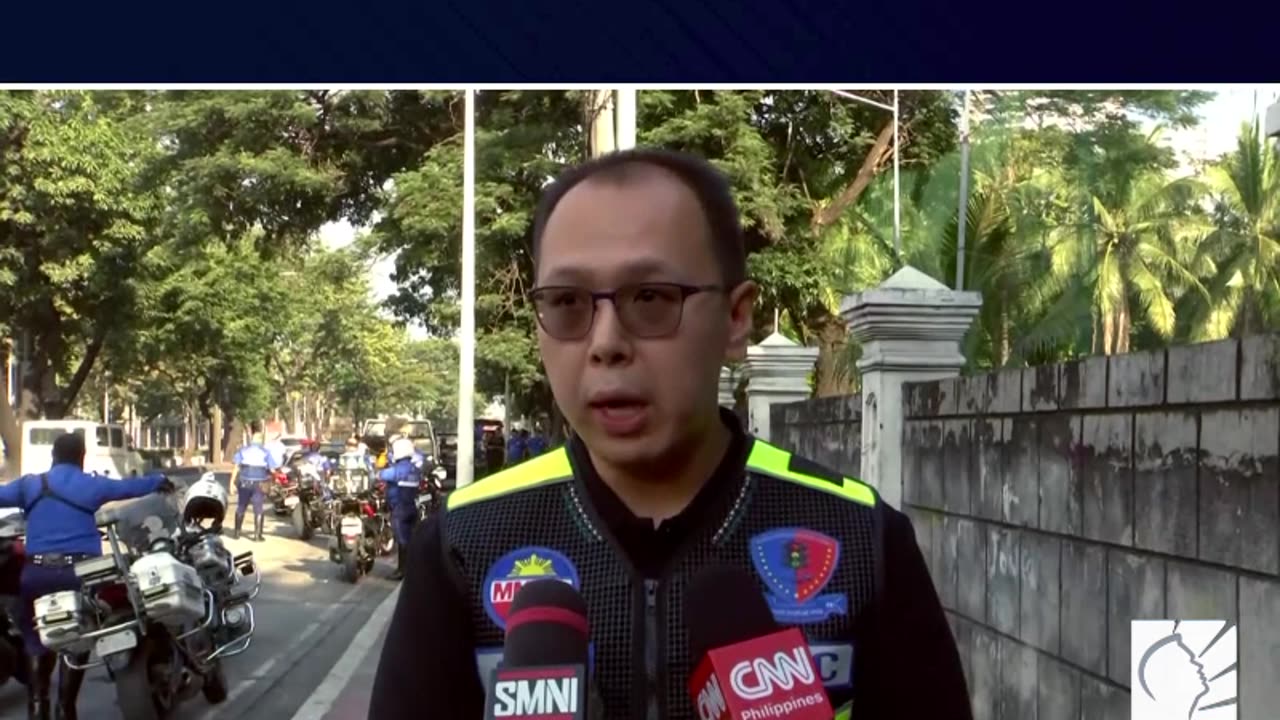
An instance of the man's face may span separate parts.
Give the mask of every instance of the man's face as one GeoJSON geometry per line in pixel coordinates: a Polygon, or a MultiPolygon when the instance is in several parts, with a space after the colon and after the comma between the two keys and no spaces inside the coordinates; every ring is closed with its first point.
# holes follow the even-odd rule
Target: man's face
{"type": "MultiPolygon", "coordinates": [[[[558,406],[597,458],[616,465],[641,467],[662,461],[671,451],[679,451],[717,422],[718,372],[726,359],[737,359],[745,353],[755,289],[751,282],[737,287],[691,294],[684,301],[677,330],[661,337],[640,337],[623,326],[614,302],[598,300],[593,323],[582,339],[552,338],[540,324],[538,332],[541,354],[558,406]]],[[[672,173],[654,167],[622,181],[587,179],[565,194],[546,224],[540,247],[537,287],[578,287],[598,293],[642,283],[673,283],[688,286],[724,286],[722,271],[713,252],[707,222],[695,193],[672,173]]]]}

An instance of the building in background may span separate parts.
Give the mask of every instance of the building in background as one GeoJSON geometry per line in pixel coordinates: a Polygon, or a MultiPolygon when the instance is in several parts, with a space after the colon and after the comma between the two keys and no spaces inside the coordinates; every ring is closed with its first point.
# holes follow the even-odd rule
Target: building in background
{"type": "Polygon", "coordinates": [[[1278,101],[1267,109],[1265,117],[1265,131],[1267,136],[1272,137],[1280,137],[1280,101],[1278,101]]]}

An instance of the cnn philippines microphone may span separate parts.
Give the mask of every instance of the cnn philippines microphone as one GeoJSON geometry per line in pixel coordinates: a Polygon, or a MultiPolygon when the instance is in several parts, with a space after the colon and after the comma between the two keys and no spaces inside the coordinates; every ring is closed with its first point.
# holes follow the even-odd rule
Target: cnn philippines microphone
{"type": "Polygon", "coordinates": [[[690,679],[689,690],[700,720],[832,720],[834,713],[804,637],[798,629],[780,630],[755,580],[744,571],[729,567],[708,567],[694,576],[685,592],[685,613],[691,656],[700,660],[690,679]]]}
{"type": "Polygon", "coordinates": [[[589,720],[600,715],[595,694],[589,692],[586,670],[589,656],[589,629],[585,602],[572,586],[557,580],[541,580],[525,584],[514,596],[508,617],[502,661],[492,672],[486,703],[486,720],[502,718],[548,720],[589,720]]]}

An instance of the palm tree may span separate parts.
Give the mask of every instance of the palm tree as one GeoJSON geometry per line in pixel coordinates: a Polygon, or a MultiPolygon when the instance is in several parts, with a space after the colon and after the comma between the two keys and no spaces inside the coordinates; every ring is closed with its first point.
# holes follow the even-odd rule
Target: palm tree
{"type": "Polygon", "coordinates": [[[1262,136],[1256,121],[1242,125],[1236,149],[1208,171],[1207,184],[1213,193],[1216,228],[1201,246],[1197,259],[1207,279],[1210,301],[1197,304],[1191,331],[1193,339],[1217,339],[1233,334],[1248,335],[1280,326],[1280,149],[1262,136]]]}
{"type": "Polygon", "coordinates": [[[1169,181],[1162,173],[1152,172],[1118,184],[1108,200],[1088,190],[1083,195],[1079,222],[1058,228],[1050,248],[1052,282],[1060,283],[1075,281],[1089,292],[1092,309],[1092,352],[1106,355],[1129,352],[1133,328],[1135,307],[1157,336],[1166,341],[1173,337],[1176,324],[1174,284],[1184,285],[1207,297],[1207,291],[1184,261],[1186,247],[1204,236],[1207,223],[1194,206],[1202,188],[1190,177],[1169,181]]]}

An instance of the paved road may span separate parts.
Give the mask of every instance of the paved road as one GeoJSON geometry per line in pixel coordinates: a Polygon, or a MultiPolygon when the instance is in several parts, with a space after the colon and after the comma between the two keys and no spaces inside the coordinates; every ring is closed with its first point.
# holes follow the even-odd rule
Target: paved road
{"type": "MultiPolygon", "coordinates": [[[[365,665],[376,662],[382,628],[394,599],[389,597],[397,584],[386,579],[392,568],[382,560],[372,574],[353,586],[337,579],[338,566],[329,561],[325,535],[306,543],[296,539],[288,523],[268,515],[265,542],[227,541],[233,552],[253,549],[263,575],[263,590],[254,603],[258,626],[252,646],[246,652],[225,662],[231,690],[227,702],[211,707],[199,695],[182,705],[174,716],[180,720],[321,720],[354,720],[365,717],[361,688],[339,694],[349,678],[367,676],[365,665]]],[[[113,688],[103,670],[97,668],[88,674],[78,705],[81,720],[114,720],[120,717],[113,688]]],[[[0,720],[26,718],[25,688],[11,681],[0,688],[0,720]]],[[[227,475],[218,477],[225,484],[227,475]]]]}

